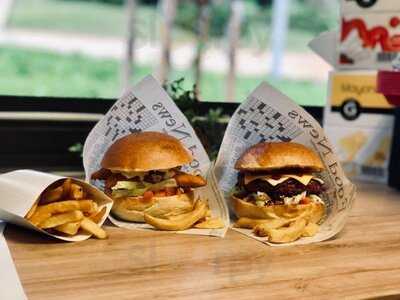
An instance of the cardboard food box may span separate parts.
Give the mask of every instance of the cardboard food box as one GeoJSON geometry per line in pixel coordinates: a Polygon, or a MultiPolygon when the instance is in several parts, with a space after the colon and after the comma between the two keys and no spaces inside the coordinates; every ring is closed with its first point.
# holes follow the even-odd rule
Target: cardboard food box
{"type": "Polygon", "coordinates": [[[376,72],[352,72],[330,72],[328,92],[328,101],[324,114],[324,128],[336,148],[338,155],[347,174],[353,178],[367,181],[387,183],[388,179],[388,169],[390,158],[391,146],[394,123],[394,108],[389,104],[384,96],[376,92],[376,72]]]}

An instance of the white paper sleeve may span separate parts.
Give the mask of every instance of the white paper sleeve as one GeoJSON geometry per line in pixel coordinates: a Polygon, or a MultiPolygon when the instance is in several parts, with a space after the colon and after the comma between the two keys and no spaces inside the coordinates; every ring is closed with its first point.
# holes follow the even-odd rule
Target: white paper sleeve
{"type": "MultiPolygon", "coordinates": [[[[337,234],[344,226],[355,196],[355,187],[345,176],[331,145],[317,121],[303,109],[287,97],[266,83],[262,83],[239,107],[232,117],[226,130],[216,163],[215,170],[219,185],[225,195],[226,201],[230,203],[229,193],[236,183],[237,179],[237,172],[234,168],[234,164],[244,151],[251,146],[262,141],[274,141],[295,142],[303,144],[317,152],[321,158],[326,169],[321,175],[329,189],[323,194],[327,212],[327,216],[321,227],[320,231],[315,237],[303,238],[291,244],[304,244],[326,240],[337,234]]],[[[267,243],[265,238],[256,237],[250,230],[234,228],[248,236],[267,243]]]]}
{"type": "MultiPolygon", "coordinates": [[[[191,153],[194,159],[189,165],[184,166],[184,170],[190,173],[202,174],[208,181],[206,188],[202,189],[199,196],[208,200],[213,217],[221,217],[226,225],[224,229],[190,229],[179,233],[211,235],[223,237],[229,225],[229,214],[222,195],[218,189],[213,174],[212,165],[204,148],[187,119],[168,95],[155,78],[148,76],[119,99],[91,131],[84,145],[83,157],[86,179],[90,181],[90,175],[101,168],[100,164],[106,150],[118,139],[131,133],[143,131],[156,131],[166,133],[180,140],[191,153]]],[[[110,220],[117,226],[132,229],[151,229],[151,225],[122,221],[110,216],[110,220]]]]}

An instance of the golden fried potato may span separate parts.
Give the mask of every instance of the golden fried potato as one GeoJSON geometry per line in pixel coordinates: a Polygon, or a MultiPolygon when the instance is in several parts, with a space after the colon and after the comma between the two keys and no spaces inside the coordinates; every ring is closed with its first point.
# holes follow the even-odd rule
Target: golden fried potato
{"type": "Polygon", "coordinates": [[[55,227],[54,228],[54,229],[60,232],[67,234],[71,236],[76,235],[80,228],[81,222],[79,221],[77,222],[66,223],[55,227]]]}
{"type": "Polygon", "coordinates": [[[218,218],[206,218],[206,220],[199,222],[194,225],[194,228],[205,229],[220,229],[225,227],[224,223],[220,217],[216,217],[218,218]]]}
{"type": "Polygon", "coordinates": [[[76,211],[72,211],[52,216],[44,221],[37,226],[42,229],[53,228],[62,224],[74,222],[82,220],[84,216],[82,212],[78,210],[74,210],[76,211]]]}
{"type": "Polygon", "coordinates": [[[239,218],[236,222],[234,226],[238,228],[254,229],[256,226],[261,225],[264,231],[268,229],[275,229],[284,226],[289,223],[291,222],[291,220],[283,219],[254,219],[248,218],[242,217],[244,218],[239,218]]]}
{"type": "Polygon", "coordinates": [[[66,178],[68,179],[65,179],[62,185],[63,191],[62,198],[66,199],[66,197],[67,199],[70,193],[72,181],[71,178],[66,178]]]}
{"type": "Polygon", "coordinates": [[[151,225],[160,230],[177,231],[185,230],[189,228],[198,221],[203,218],[204,218],[207,212],[207,205],[205,201],[198,200],[195,205],[194,210],[190,212],[183,215],[171,217],[170,219],[163,219],[154,217],[146,213],[144,215],[145,222],[151,225]]]}
{"type": "Polygon", "coordinates": [[[106,213],[107,210],[106,207],[103,207],[102,209],[96,212],[92,213],[89,217],[93,222],[97,224],[98,223],[99,223],[106,213]]]}
{"type": "Polygon", "coordinates": [[[79,200],[83,199],[85,195],[84,196],[84,191],[82,187],[77,184],[73,183],[72,183],[70,188],[70,192],[69,194],[70,198],[74,199],[75,200],[79,200]]]}
{"type": "Polygon", "coordinates": [[[30,221],[33,225],[37,226],[41,223],[47,219],[51,217],[51,213],[44,211],[36,210],[35,213],[27,220],[30,221]]]}
{"type": "Polygon", "coordinates": [[[46,191],[44,193],[41,197],[40,202],[40,204],[45,204],[53,202],[58,201],[62,198],[63,194],[63,187],[61,186],[58,187],[53,189],[49,189],[46,191]]]}
{"type": "Polygon", "coordinates": [[[314,223],[308,223],[306,227],[304,229],[302,235],[304,237],[311,237],[318,233],[319,229],[319,225],[318,225],[314,223]]]}
{"type": "Polygon", "coordinates": [[[298,219],[291,223],[290,223],[288,227],[284,227],[273,229],[267,228],[263,226],[264,224],[257,225],[254,229],[255,234],[262,237],[268,237],[268,242],[279,243],[287,243],[292,242],[296,240],[301,237],[306,226],[306,220],[302,219],[298,219]]]}
{"type": "Polygon", "coordinates": [[[98,225],[91,220],[87,218],[83,218],[83,219],[81,222],[81,228],[92,234],[99,239],[103,239],[107,238],[107,233],[98,225]]]}
{"type": "Polygon", "coordinates": [[[38,205],[38,201],[36,201],[33,206],[32,206],[28,212],[25,217],[26,219],[30,219],[36,211],[38,205]]]}

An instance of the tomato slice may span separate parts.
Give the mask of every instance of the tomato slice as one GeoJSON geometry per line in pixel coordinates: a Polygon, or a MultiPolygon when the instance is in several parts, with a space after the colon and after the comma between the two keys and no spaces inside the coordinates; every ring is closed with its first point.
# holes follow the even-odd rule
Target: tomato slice
{"type": "Polygon", "coordinates": [[[302,204],[307,204],[311,203],[311,199],[307,197],[303,198],[302,201],[301,199],[299,203],[302,204]]]}
{"type": "Polygon", "coordinates": [[[155,194],[151,191],[146,191],[145,193],[144,191],[143,198],[145,201],[150,201],[154,195],[155,194]]]}
{"type": "Polygon", "coordinates": [[[176,195],[176,190],[178,190],[174,187],[167,187],[165,190],[167,196],[171,196],[176,195]]]}
{"type": "Polygon", "coordinates": [[[156,191],[154,194],[154,196],[160,197],[164,197],[168,195],[166,194],[165,190],[159,190],[161,191],[156,191]]]}

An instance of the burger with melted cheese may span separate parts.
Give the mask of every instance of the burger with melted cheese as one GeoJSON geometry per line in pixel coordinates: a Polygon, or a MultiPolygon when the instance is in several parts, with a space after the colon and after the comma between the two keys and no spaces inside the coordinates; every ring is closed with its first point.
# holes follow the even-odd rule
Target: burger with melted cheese
{"type": "Polygon", "coordinates": [[[114,200],[114,204],[111,213],[119,219],[134,222],[145,222],[144,214],[160,218],[165,218],[182,214],[192,211],[194,203],[193,189],[206,185],[205,179],[198,175],[191,175],[180,170],[182,166],[191,162],[193,158],[179,140],[166,134],[157,132],[143,132],[130,134],[118,140],[109,147],[102,160],[101,169],[91,175],[91,180],[104,180],[104,192],[114,200]]]}
{"type": "Polygon", "coordinates": [[[235,165],[235,169],[239,171],[237,183],[232,194],[233,208],[238,218],[267,219],[273,218],[288,219],[296,217],[312,206],[313,213],[311,217],[313,223],[319,222],[323,216],[325,208],[321,196],[325,189],[324,181],[317,176],[324,168],[319,156],[315,152],[301,144],[285,142],[262,142],[251,147],[241,155],[235,165]]]}

